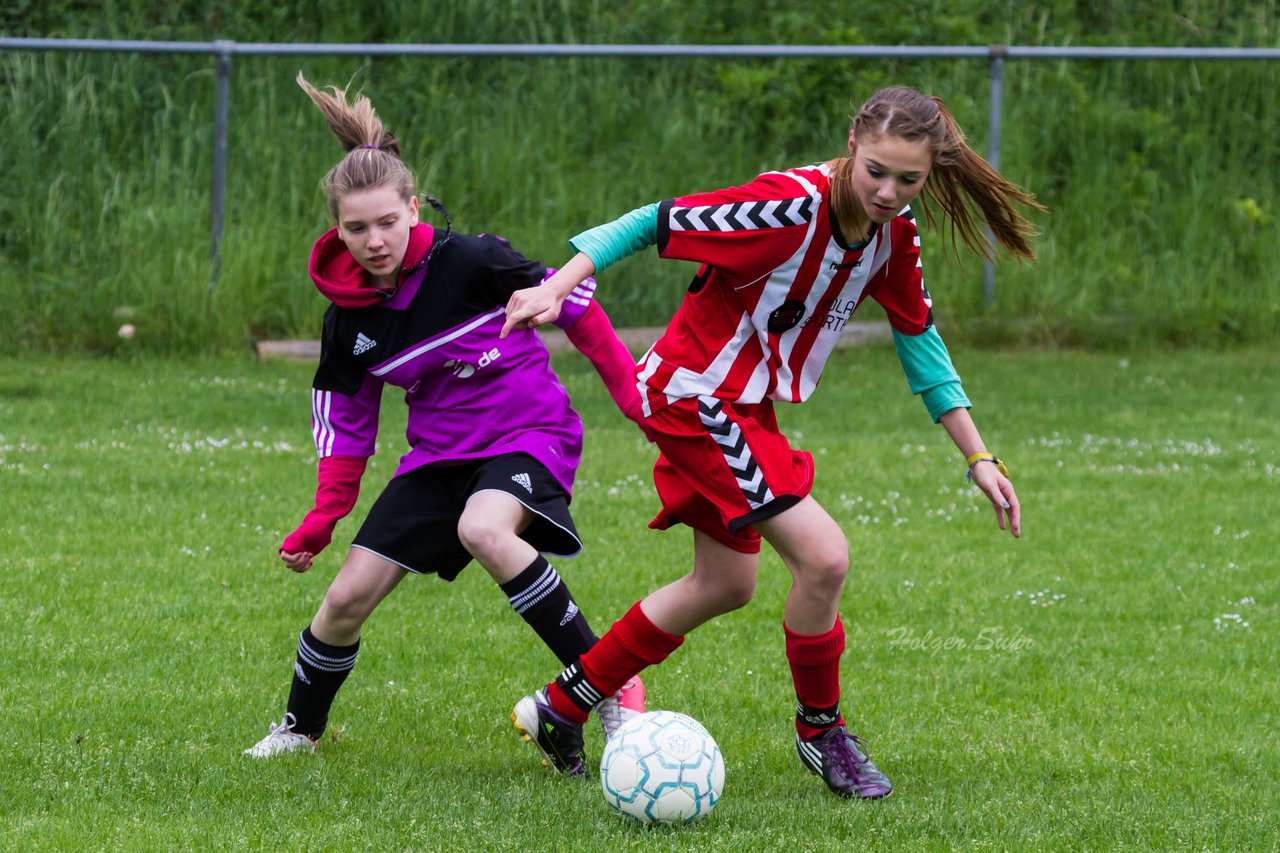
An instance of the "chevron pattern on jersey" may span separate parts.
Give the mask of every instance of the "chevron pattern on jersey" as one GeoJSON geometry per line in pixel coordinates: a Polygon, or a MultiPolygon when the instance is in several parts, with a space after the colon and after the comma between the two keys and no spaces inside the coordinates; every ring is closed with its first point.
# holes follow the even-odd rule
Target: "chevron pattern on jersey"
{"type": "Polygon", "coordinates": [[[729,420],[723,409],[723,402],[713,397],[701,397],[697,400],[700,418],[708,433],[720,447],[726,462],[750,507],[754,511],[775,498],[763,480],[763,473],[754,459],[738,425],[729,420]]]}
{"type": "Polygon", "coordinates": [[[726,204],[683,208],[673,207],[670,216],[670,228],[674,231],[698,231],[711,232],[752,230],[793,226],[807,223],[812,218],[813,198],[807,197],[779,200],[748,201],[726,204]]]}

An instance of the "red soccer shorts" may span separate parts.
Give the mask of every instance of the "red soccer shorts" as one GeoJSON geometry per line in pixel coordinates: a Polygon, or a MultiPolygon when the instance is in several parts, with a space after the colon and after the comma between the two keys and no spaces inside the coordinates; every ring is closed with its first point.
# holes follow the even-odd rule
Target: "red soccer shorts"
{"type": "Polygon", "coordinates": [[[729,403],[712,397],[685,398],[656,411],[646,420],[656,433],[656,442],[661,453],[654,467],[654,481],[663,508],[648,526],[663,530],[681,522],[742,553],[759,553],[761,537],[753,525],[799,503],[811,491],[814,473],[812,458],[808,452],[794,450],[779,431],[771,400],[751,405],[729,403]]]}

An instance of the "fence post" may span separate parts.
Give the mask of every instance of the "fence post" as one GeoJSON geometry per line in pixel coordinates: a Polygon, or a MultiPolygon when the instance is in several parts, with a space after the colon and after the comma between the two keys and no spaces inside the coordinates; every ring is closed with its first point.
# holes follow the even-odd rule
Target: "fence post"
{"type": "Polygon", "coordinates": [[[214,41],[216,52],[216,96],[212,175],[210,260],[211,274],[209,286],[210,293],[216,286],[220,271],[220,246],[224,217],[227,153],[229,82],[233,42],[225,40],[214,41]]]}
{"type": "MultiPolygon", "coordinates": [[[[1003,45],[992,45],[989,49],[989,79],[990,83],[988,137],[988,151],[987,160],[993,168],[999,169],[1001,133],[1001,110],[1004,58],[1008,49],[1003,45]]],[[[983,301],[984,308],[990,309],[995,303],[994,264],[989,258],[984,264],[983,301]]],[[[994,245],[994,236],[987,225],[986,232],[988,240],[994,245]]]]}

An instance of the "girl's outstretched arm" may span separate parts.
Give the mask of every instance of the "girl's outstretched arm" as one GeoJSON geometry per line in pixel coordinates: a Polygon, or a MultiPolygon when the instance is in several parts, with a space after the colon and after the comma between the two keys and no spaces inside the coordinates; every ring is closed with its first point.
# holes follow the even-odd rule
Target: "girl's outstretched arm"
{"type": "Polygon", "coordinates": [[[511,296],[506,307],[506,319],[499,338],[505,338],[514,328],[531,328],[552,322],[559,316],[561,305],[568,294],[579,284],[595,272],[595,265],[588,256],[580,252],[541,285],[516,291],[511,296]]]}
{"type": "Polygon", "coordinates": [[[540,287],[518,291],[510,297],[507,307],[507,318],[499,337],[506,337],[512,328],[529,328],[554,321],[559,314],[560,305],[572,290],[585,279],[630,255],[656,243],[658,226],[658,203],[652,203],[631,211],[615,220],[595,227],[573,237],[569,243],[578,253],[540,287]]]}

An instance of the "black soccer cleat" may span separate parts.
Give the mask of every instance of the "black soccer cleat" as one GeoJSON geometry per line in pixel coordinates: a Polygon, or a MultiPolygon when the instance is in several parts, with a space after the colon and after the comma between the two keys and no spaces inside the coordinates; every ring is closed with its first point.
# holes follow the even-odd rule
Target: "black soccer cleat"
{"type": "Polygon", "coordinates": [[[583,727],[567,719],[554,710],[547,699],[545,688],[520,700],[513,709],[511,717],[515,727],[525,741],[533,742],[544,754],[543,765],[550,767],[556,772],[578,777],[588,776],[584,756],[583,727]]]}

